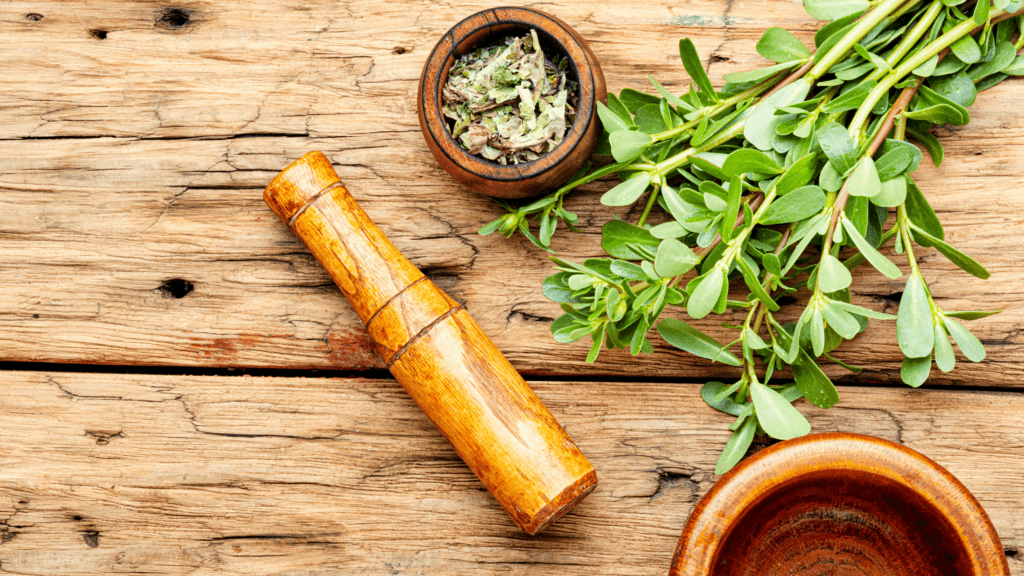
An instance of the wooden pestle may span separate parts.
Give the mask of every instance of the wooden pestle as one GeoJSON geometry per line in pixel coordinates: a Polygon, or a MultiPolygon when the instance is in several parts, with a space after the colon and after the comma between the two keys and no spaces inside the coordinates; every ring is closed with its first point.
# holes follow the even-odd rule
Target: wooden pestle
{"type": "Polygon", "coordinates": [[[309,152],[277,175],[264,192],[264,200],[304,243],[331,276],[365,324],[389,370],[452,445],[519,527],[532,535],[548,526],[586,496],[598,483],[595,470],[544,405],[467,312],[425,276],[395,248],[350,195],[326,157],[320,152],[309,152]]]}

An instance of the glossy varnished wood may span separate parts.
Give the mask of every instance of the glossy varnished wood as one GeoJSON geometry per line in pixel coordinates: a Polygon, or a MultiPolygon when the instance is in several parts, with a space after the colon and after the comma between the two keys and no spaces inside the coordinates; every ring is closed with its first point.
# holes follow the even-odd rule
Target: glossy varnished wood
{"type": "Polygon", "coordinates": [[[343,291],[369,332],[389,369],[517,524],[530,534],[536,534],[570,509],[597,485],[594,469],[544,405],[465,310],[412,265],[383,234],[350,195],[326,157],[320,152],[309,152],[286,168],[267,187],[263,196],[270,207],[298,235],[343,291]]]}
{"type": "Polygon", "coordinates": [[[459,22],[440,39],[426,61],[418,86],[417,111],[421,128],[427,145],[442,168],[464,185],[478,192],[499,198],[519,198],[532,196],[561,185],[587,161],[601,133],[600,121],[596,113],[596,102],[606,100],[606,89],[604,76],[596,57],[585,40],[565,22],[549,14],[531,8],[517,7],[501,7],[481,11],[459,22]],[[531,29],[536,29],[542,42],[555,46],[570,59],[570,70],[579,87],[579,101],[575,121],[568,128],[563,140],[555,149],[532,162],[515,165],[501,165],[468,153],[452,138],[442,111],[442,90],[453,62],[461,55],[511,34],[526,34],[531,29]]]}
{"type": "Polygon", "coordinates": [[[977,500],[959,480],[932,460],[908,448],[883,439],[854,434],[821,434],[777,444],[746,460],[722,478],[694,509],[680,540],[669,576],[808,576],[820,574],[844,574],[868,576],[1009,576],[1009,567],[994,526],[977,500]]]}

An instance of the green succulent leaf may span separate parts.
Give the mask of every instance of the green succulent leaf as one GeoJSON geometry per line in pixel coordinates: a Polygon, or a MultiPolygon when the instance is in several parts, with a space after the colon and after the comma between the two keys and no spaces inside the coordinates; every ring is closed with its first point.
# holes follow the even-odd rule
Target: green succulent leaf
{"type": "Polygon", "coordinates": [[[692,269],[700,260],[691,249],[678,240],[669,238],[662,241],[658,249],[654,265],[658,275],[664,278],[673,277],[684,273],[692,269]]]}
{"type": "Polygon", "coordinates": [[[930,373],[932,362],[931,355],[918,358],[905,357],[901,367],[901,378],[903,382],[915,388],[921,386],[927,379],[930,373]]]}
{"type": "Polygon", "coordinates": [[[784,170],[772,158],[763,152],[748,148],[741,148],[731,153],[725,161],[722,167],[723,174],[729,178],[744,175],[748,173],[771,174],[780,174],[784,170]]]}
{"type": "Polygon", "coordinates": [[[855,317],[842,308],[835,306],[833,302],[826,300],[821,307],[822,318],[826,321],[831,329],[843,338],[848,340],[853,338],[861,331],[861,325],[855,317]]]}
{"type": "Polygon", "coordinates": [[[877,169],[873,160],[869,157],[865,157],[860,161],[847,181],[846,185],[850,196],[866,197],[870,198],[878,195],[882,191],[881,181],[877,169]]]}
{"type": "Polygon", "coordinates": [[[776,135],[776,128],[785,120],[785,116],[776,116],[777,109],[804,100],[811,89],[811,82],[799,80],[790,84],[761,101],[752,111],[745,121],[743,133],[747,140],[758,149],[763,151],[772,150],[772,142],[776,135]]]}
{"type": "Polygon", "coordinates": [[[936,214],[914,181],[908,177],[908,186],[906,199],[905,203],[908,216],[915,225],[929,235],[940,240],[945,240],[944,231],[941,223],[936,214]]]}
{"type": "Polygon", "coordinates": [[[897,317],[897,338],[899,346],[904,355],[911,358],[918,358],[930,356],[933,348],[933,342],[932,315],[927,292],[923,282],[918,275],[912,274],[908,280],[902,295],[897,317]]]}
{"type": "Polygon", "coordinates": [[[776,199],[768,208],[758,223],[765,225],[774,225],[801,221],[821,211],[824,207],[826,200],[825,193],[820,187],[811,185],[802,187],[776,199]]]}
{"type": "Polygon", "coordinates": [[[865,257],[877,270],[890,279],[896,279],[902,276],[902,272],[892,261],[881,254],[872,246],[868,242],[860,233],[852,222],[844,214],[841,218],[843,227],[858,249],[865,257]]]}
{"type": "Polygon", "coordinates": [[[1024,55],[1018,55],[1011,63],[1000,72],[1012,76],[1019,76],[1024,75],[1024,55]]]}
{"type": "Polygon", "coordinates": [[[954,102],[960,106],[965,108],[974,104],[977,94],[975,83],[964,71],[956,74],[946,76],[930,81],[929,85],[936,93],[954,102]]]}
{"type": "Polygon", "coordinates": [[[647,189],[651,182],[651,174],[646,172],[641,172],[617,185],[605,193],[601,198],[601,203],[607,206],[624,206],[632,204],[638,200],[647,189]]]}
{"type": "Polygon", "coordinates": [[[708,315],[715,307],[720,297],[723,287],[726,283],[724,275],[720,268],[716,267],[700,278],[699,282],[692,291],[686,305],[688,314],[695,319],[701,319],[708,315]]]}
{"type": "Polygon", "coordinates": [[[712,381],[707,383],[701,388],[700,393],[703,400],[711,407],[715,409],[734,416],[739,416],[745,411],[745,407],[735,402],[729,396],[729,390],[734,388],[721,382],[712,381]]]}
{"type": "Polygon", "coordinates": [[[878,83],[874,80],[870,80],[861,83],[852,89],[845,92],[838,97],[822,107],[822,111],[828,114],[848,111],[857,109],[864,102],[871,91],[878,83]]]}
{"type": "Polygon", "coordinates": [[[612,149],[612,154],[616,161],[622,163],[632,160],[641,154],[652,143],[652,139],[647,133],[630,130],[621,130],[610,133],[609,139],[612,149]]]}
{"type": "Polygon", "coordinates": [[[877,160],[876,167],[880,180],[884,182],[894,179],[908,171],[915,158],[913,152],[907,147],[903,146],[899,146],[887,153],[877,160]]]}
{"type": "Polygon", "coordinates": [[[681,59],[685,69],[691,78],[698,86],[703,94],[717,101],[718,97],[704,69],[703,64],[691,39],[682,39],[679,43],[679,50],[681,59]]]}
{"type": "Polygon", "coordinates": [[[653,236],[649,230],[618,220],[613,220],[602,226],[602,247],[610,256],[629,260],[654,259],[657,250],[660,245],[661,241],[653,236]]]}
{"type": "Polygon", "coordinates": [[[998,73],[1004,73],[1014,62],[1017,57],[1016,50],[1011,42],[1005,41],[998,44],[995,55],[993,59],[973,67],[968,71],[967,75],[970,81],[977,83],[985,78],[998,73]]]}
{"type": "Polygon", "coordinates": [[[870,0],[804,0],[804,7],[808,14],[817,19],[822,20],[838,20],[842,18],[859,15],[868,9],[871,5],[870,0]]]}
{"type": "Polygon", "coordinates": [[[838,292],[849,287],[852,281],[852,277],[848,269],[835,257],[829,254],[823,256],[817,272],[817,285],[820,290],[826,293],[838,292]]]}
{"type": "Polygon", "coordinates": [[[982,56],[981,48],[977,42],[973,37],[968,35],[961,38],[950,46],[954,55],[961,61],[968,64],[972,64],[978,62],[982,56]]]}
{"type": "Polygon", "coordinates": [[[794,379],[804,398],[819,408],[828,409],[840,400],[839,393],[831,381],[814,361],[806,353],[801,353],[799,361],[791,365],[794,379]]]}
{"type": "Polygon", "coordinates": [[[659,104],[659,98],[655,96],[641,92],[631,88],[624,88],[619,95],[619,102],[631,113],[635,113],[642,107],[651,104],[659,104]]]}
{"type": "Polygon", "coordinates": [[[666,342],[682,350],[709,360],[723,363],[733,366],[740,366],[741,362],[736,356],[712,338],[680,320],[674,319],[664,319],[658,325],[658,332],[666,342]]]}
{"type": "Polygon", "coordinates": [[[788,194],[803,187],[809,183],[814,179],[819,162],[817,154],[812,153],[804,156],[792,164],[781,177],[775,180],[774,187],[775,192],[780,196],[788,194]]]}
{"type": "Polygon", "coordinates": [[[963,270],[981,279],[986,279],[990,277],[990,273],[980,264],[975,260],[942,240],[928,233],[921,228],[914,226],[913,228],[919,242],[926,246],[934,247],[948,259],[963,270]]]}
{"type": "Polygon", "coordinates": [[[748,417],[729,439],[720,456],[715,469],[715,474],[724,474],[733,468],[743,457],[749,449],[757,429],[757,419],[748,417]]]}
{"type": "Polygon", "coordinates": [[[631,124],[614,112],[606,105],[598,100],[597,105],[597,113],[606,132],[613,133],[628,130],[631,124]]]}
{"type": "Polygon", "coordinates": [[[934,327],[934,357],[936,366],[943,372],[950,372],[955,366],[955,354],[949,339],[950,335],[946,330],[943,323],[937,323],[934,327]]]}
{"type": "Polygon", "coordinates": [[[769,310],[774,311],[779,310],[779,306],[771,297],[763,287],[757,277],[756,273],[747,261],[743,258],[738,258],[737,263],[746,284],[751,291],[769,310]]]}
{"type": "Polygon", "coordinates": [[[759,423],[766,433],[773,438],[781,440],[787,440],[805,435],[810,432],[810,425],[806,419],[792,404],[776,391],[765,385],[754,381],[750,386],[751,397],[759,423]]]}
{"type": "Polygon", "coordinates": [[[794,68],[800,62],[786,62],[763,68],[746,71],[727,74],[723,76],[727,82],[737,84],[756,82],[766,79],[775,74],[794,68]]]}
{"type": "Polygon", "coordinates": [[[850,171],[857,162],[857,150],[846,128],[836,122],[830,122],[817,131],[820,146],[828,158],[830,163],[839,175],[843,175],[850,171]]]}
{"type": "Polygon", "coordinates": [[[792,62],[810,57],[810,52],[804,44],[795,36],[785,29],[774,27],[768,29],[756,45],[756,51],[761,55],[777,63],[792,62]]]}
{"type": "Polygon", "coordinates": [[[954,319],[947,316],[943,318],[945,327],[953,338],[957,345],[967,358],[973,362],[979,362],[985,359],[986,353],[984,347],[978,339],[966,328],[961,323],[954,319]]]}
{"type": "Polygon", "coordinates": [[[949,311],[945,312],[945,315],[952,318],[957,318],[963,320],[975,320],[980,319],[997,314],[1002,311],[949,311]]]}

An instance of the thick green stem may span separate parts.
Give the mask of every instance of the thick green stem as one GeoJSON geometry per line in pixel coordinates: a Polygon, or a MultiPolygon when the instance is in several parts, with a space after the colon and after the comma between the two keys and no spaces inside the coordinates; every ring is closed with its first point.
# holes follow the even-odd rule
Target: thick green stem
{"type": "MultiPolygon", "coordinates": [[[[863,17],[856,26],[819,61],[804,74],[805,66],[779,83],[773,88],[773,92],[803,77],[815,80],[825,73],[853,48],[852,47],[879,24],[894,16],[894,12],[903,13],[922,0],[884,0],[881,4],[863,17]]],[[[740,120],[726,130],[717,138],[697,148],[689,148],[657,164],[653,175],[665,175],[688,162],[690,157],[721,145],[742,134],[745,122],[740,120]]]]}
{"type": "MultiPolygon", "coordinates": [[[[922,17],[887,57],[886,61],[891,67],[895,67],[910,51],[923,36],[928,32],[935,20],[941,13],[945,6],[941,0],[933,0],[932,4],[925,12],[922,17]]],[[[887,70],[883,68],[878,68],[865,79],[878,81],[886,74],[887,70]]]]}
{"type": "Polygon", "coordinates": [[[825,74],[847,54],[853,47],[859,41],[894,12],[903,8],[907,8],[917,4],[921,0],[912,0],[908,4],[907,0],[885,0],[864,16],[828,53],[823,56],[807,74],[806,77],[816,80],[825,74]]]}
{"type": "Polygon", "coordinates": [[[693,120],[659,133],[651,135],[652,142],[658,142],[675,137],[698,125],[703,115],[709,115],[714,116],[729,108],[746,100],[758,96],[779,82],[784,76],[784,72],[780,72],[767,80],[749,89],[711,106],[706,106],[697,111],[703,113],[693,120]]]}
{"type": "MultiPolygon", "coordinates": [[[[752,314],[756,309],[757,313],[752,330],[757,333],[768,311],[766,307],[762,305],[760,300],[756,300],[751,311],[752,314]]],[[[773,253],[777,256],[783,252],[793,231],[796,227],[796,222],[788,226],[773,253]]],[[[766,271],[762,281],[762,287],[770,294],[772,290],[771,283],[772,273],[766,271]]]]}
{"type": "MultiPolygon", "coordinates": [[[[882,147],[889,132],[896,123],[897,116],[901,117],[900,127],[897,128],[897,138],[901,139],[905,136],[906,120],[900,115],[907,107],[925,80],[921,78],[914,86],[906,88],[894,104],[886,118],[879,127],[877,136],[861,157],[870,158],[882,147]],[[903,133],[899,134],[902,128],[903,133]]],[[[848,187],[849,178],[844,183],[835,201],[829,228],[824,240],[823,255],[828,253],[832,245],[834,232],[850,195],[848,187]]]]}
{"type": "MultiPolygon", "coordinates": [[[[962,38],[979,28],[972,19],[968,19],[955,26],[949,31],[927,45],[901,64],[892,72],[876,85],[858,109],[849,126],[849,133],[856,143],[863,140],[865,127],[871,111],[880,99],[895,85],[914,70],[962,38]]],[[[997,10],[990,13],[990,20],[1003,15],[1003,11],[997,10]]]]}
{"type": "Polygon", "coordinates": [[[698,147],[691,147],[659,163],[654,166],[653,175],[667,176],[673,170],[687,163],[690,157],[702,152],[706,152],[724,144],[743,133],[744,121],[740,121],[725,130],[716,138],[698,147]]]}
{"type": "Polygon", "coordinates": [[[906,209],[906,204],[901,204],[897,210],[897,218],[903,245],[907,255],[912,274],[920,277],[921,275],[914,253],[912,243],[913,245],[909,224],[910,221],[906,209]]]}
{"type": "Polygon", "coordinates": [[[660,187],[655,187],[650,193],[648,201],[642,214],[637,224],[638,227],[643,227],[656,201],[660,191],[660,187]]]}

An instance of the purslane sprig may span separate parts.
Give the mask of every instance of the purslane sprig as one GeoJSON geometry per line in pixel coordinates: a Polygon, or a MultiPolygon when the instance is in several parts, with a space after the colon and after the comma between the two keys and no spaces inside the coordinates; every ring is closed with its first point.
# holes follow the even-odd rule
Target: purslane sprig
{"type": "Polygon", "coordinates": [[[995,313],[944,311],[937,305],[914,255],[921,248],[934,248],[967,273],[986,279],[989,274],[979,263],[946,242],[941,223],[912,177],[924,155],[908,138],[920,143],[938,166],[943,147],[929,131],[934,124],[966,125],[977,93],[1024,72],[1023,0],[888,0],[839,2],[804,0],[810,15],[831,21],[815,35],[815,53],[787,31],[773,27],[759,40],[756,51],[776,64],[757,70],[726,75],[724,89],[715,91],[690,40],[680,41],[680,56],[691,81],[689,92],[677,97],[651,78],[657,96],[626,89],[598,109],[606,132],[602,152],[612,157],[612,164],[578,175],[564,187],[487,225],[481,232],[522,233],[547,250],[559,219],[572,226],[577,217],[563,207],[566,196],[576,187],[615,173],[621,182],[601,196],[605,206],[628,206],[647,199],[636,225],[615,219],[602,227],[602,245],[610,257],[575,263],[553,257],[558,272],[544,280],[544,296],[561,303],[565,314],[551,325],[559,343],[592,338],[589,363],[605,348],[628,348],[633,355],[654,351],[647,336],[653,328],[671,345],[695,355],[740,368],[740,377],[733,383],[709,382],[700,393],[709,405],[737,418],[716,472],[727,471],[744,455],[756,433],[783,440],[808,433],[810,425],[791,403],[800,398],[827,409],[840,397],[818,363],[829,361],[857,371],[830,355],[840,344],[867,329],[869,319],[896,320],[896,339],[905,357],[900,375],[909,386],[921,386],[935,364],[942,372],[954,369],[955,357],[950,337],[968,360],[982,361],[984,346],[960,322],[995,313]],[[903,271],[878,250],[890,242],[907,258],[910,272],[896,317],[850,303],[851,270],[865,262],[890,279],[902,278],[903,271]],[[734,340],[723,345],[679,318],[660,318],[670,305],[697,319],[732,308],[747,310],[734,340]],[[811,294],[796,322],[783,323],[775,317],[782,297],[805,287],[811,294]],[[646,222],[656,204],[670,217],[655,227],[646,222]],[[793,384],[772,384],[774,374],[790,368],[793,384]],[[749,293],[730,298],[732,280],[742,281],[749,293]],[[531,219],[540,222],[540,233],[533,237],[529,228],[531,219]]]}

